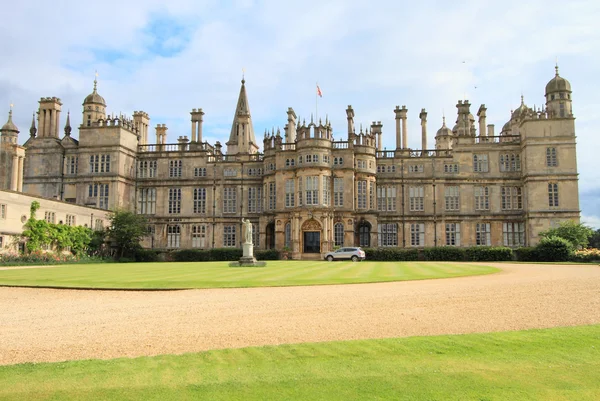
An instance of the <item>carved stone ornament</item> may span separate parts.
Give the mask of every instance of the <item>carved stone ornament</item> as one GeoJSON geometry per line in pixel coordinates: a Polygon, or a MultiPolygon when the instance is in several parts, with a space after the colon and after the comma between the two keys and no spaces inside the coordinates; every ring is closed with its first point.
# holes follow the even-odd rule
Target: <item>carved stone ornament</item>
{"type": "Polygon", "coordinates": [[[321,230],[321,226],[319,222],[317,220],[311,219],[312,220],[307,220],[302,226],[302,230],[305,231],[319,231],[321,230]]]}

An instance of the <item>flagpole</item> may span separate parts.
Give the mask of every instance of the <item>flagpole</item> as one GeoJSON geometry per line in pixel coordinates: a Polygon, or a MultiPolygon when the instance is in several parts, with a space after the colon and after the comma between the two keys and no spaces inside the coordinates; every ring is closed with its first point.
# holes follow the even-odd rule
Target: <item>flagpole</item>
{"type": "Polygon", "coordinates": [[[318,89],[317,91],[318,86],[318,82],[316,83],[315,94],[315,125],[318,121],[318,89]]]}

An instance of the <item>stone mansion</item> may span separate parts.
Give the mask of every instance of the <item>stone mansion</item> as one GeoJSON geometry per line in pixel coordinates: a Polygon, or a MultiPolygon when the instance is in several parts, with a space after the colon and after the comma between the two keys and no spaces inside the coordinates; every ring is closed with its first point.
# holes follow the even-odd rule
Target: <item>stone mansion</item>
{"type": "Polygon", "coordinates": [[[427,149],[427,112],[420,110],[422,149],[407,148],[407,107],[395,106],[395,150],[382,150],[382,123],[374,121],[368,129],[356,131],[353,107],[347,106],[347,138],[334,141],[330,121],[299,121],[292,107],[287,109],[287,124],[280,130],[265,133],[260,153],[243,79],[229,137],[224,144],[203,142],[203,109],[191,110],[191,137],[180,136],[177,143],[166,143],[167,127],[158,123],[155,143],[149,141],[150,118],[146,112],[135,111],[132,119],[111,117],[94,81],[93,92],[83,101],[83,121],[76,140],[67,116],[64,134],[60,134],[61,100],[55,97],[40,98],[38,116],[32,120],[29,139],[20,147],[17,143],[18,130],[11,118],[0,130],[3,160],[0,188],[102,209],[125,208],[147,216],[149,224],[145,246],[164,249],[242,247],[242,217],[252,221],[255,246],[260,249],[289,249],[294,259],[321,257],[324,253],[341,246],[384,247],[473,246],[526,246],[536,244],[539,232],[566,220],[580,221],[575,131],[570,82],[559,75],[557,66],[555,75],[545,87],[545,108],[533,110],[522,102],[499,132],[486,123],[486,106],[481,104],[474,117],[469,101],[458,101],[456,123],[452,128],[444,122],[435,135],[435,149],[427,149]]]}

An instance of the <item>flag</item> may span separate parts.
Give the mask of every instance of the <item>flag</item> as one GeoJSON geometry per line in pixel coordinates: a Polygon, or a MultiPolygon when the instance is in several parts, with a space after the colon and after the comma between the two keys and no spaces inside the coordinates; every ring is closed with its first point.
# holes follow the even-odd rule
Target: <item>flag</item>
{"type": "Polygon", "coordinates": [[[322,97],[322,92],[318,84],[317,84],[316,88],[317,92],[317,95],[320,97],[322,97]]]}

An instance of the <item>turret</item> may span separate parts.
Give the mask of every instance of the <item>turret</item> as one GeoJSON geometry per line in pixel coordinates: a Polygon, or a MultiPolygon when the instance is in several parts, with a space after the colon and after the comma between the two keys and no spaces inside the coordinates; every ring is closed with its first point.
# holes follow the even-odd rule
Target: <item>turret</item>
{"type": "Polygon", "coordinates": [[[246,153],[253,154],[257,152],[258,148],[254,133],[250,110],[247,97],[244,78],[241,80],[242,84],[233,121],[229,139],[227,143],[227,153],[229,154],[246,153]]]}
{"type": "MultiPolygon", "coordinates": [[[[94,81],[93,92],[87,96],[84,100],[83,105],[83,111],[82,122],[83,126],[90,127],[92,123],[97,121],[100,119],[106,119],[106,103],[103,97],[98,94],[97,89],[97,75],[94,81]]],[[[41,125],[40,130],[41,132],[41,125]]]]}
{"type": "Polygon", "coordinates": [[[39,102],[39,126],[38,137],[43,138],[59,138],[59,124],[61,108],[62,104],[59,98],[53,97],[48,97],[44,98],[41,98],[39,102]]]}
{"type": "Polygon", "coordinates": [[[546,108],[549,118],[573,118],[571,93],[572,94],[570,82],[559,75],[558,64],[555,67],[555,77],[549,81],[545,88],[546,108]]]}
{"type": "Polygon", "coordinates": [[[133,116],[134,125],[137,130],[139,139],[139,144],[144,145],[148,144],[148,135],[149,123],[150,119],[148,113],[141,111],[134,111],[133,116]]]}

